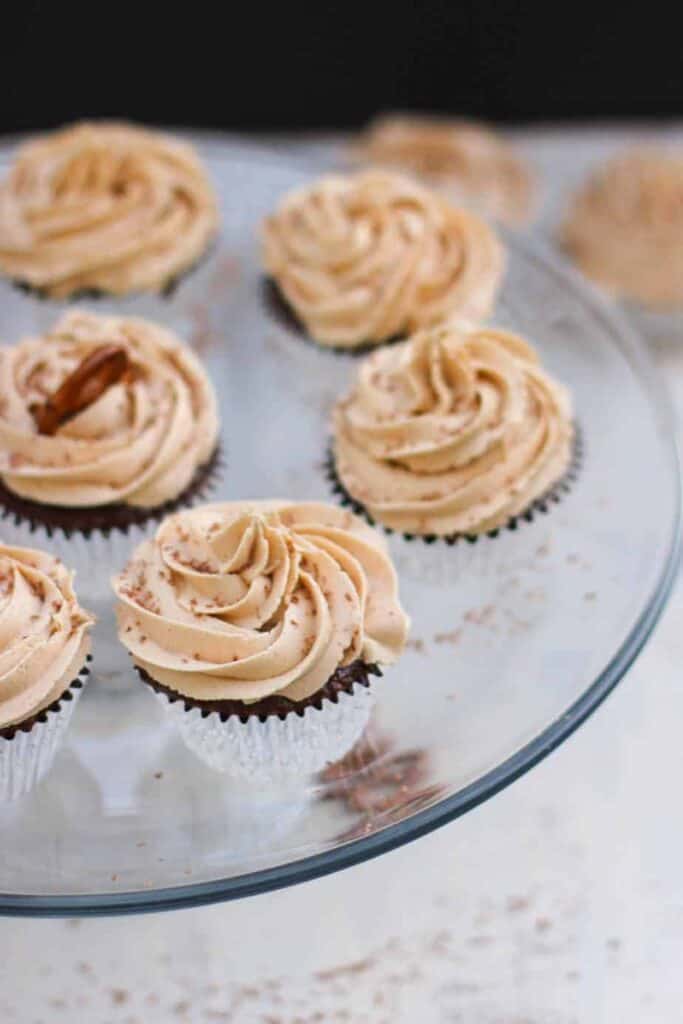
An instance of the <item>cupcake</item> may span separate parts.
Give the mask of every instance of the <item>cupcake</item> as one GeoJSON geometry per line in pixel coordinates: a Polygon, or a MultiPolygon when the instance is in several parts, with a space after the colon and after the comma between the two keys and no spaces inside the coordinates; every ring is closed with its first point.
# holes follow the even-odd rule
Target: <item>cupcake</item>
{"type": "Polygon", "coordinates": [[[138,547],[123,572],[112,581],[118,601],[119,634],[141,676],[174,719],[185,742],[207,765],[233,776],[262,782],[315,772],[344,755],[362,733],[375,699],[371,676],[382,675],[379,666],[395,663],[405,644],[409,622],[398,600],[396,575],[381,537],[351,513],[324,504],[297,504],[280,501],[244,501],[198,507],[166,518],[153,538],[138,547]]]}
{"type": "Polygon", "coordinates": [[[68,726],[87,673],[90,645],[88,631],[93,623],[92,617],[80,607],[73,588],[72,575],[57,558],[37,550],[11,547],[0,542],[0,800],[13,800],[27,793],[48,771],[68,726]]]}
{"type": "Polygon", "coordinates": [[[333,469],[345,495],[372,520],[409,536],[453,539],[494,532],[528,512],[563,480],[571,465],[574,434],[571,403],[566,390],[541,369],[535,352],[522,338],[506,331],[463,324],[425,330],[397,346],[375,352],[362,362],[352,393],[337,404],[333,419],[333,469]]]}
{"type": "Polygon", "coordinates": [[[192,148],[168,136],[123,123],[78,124],[22,145],[5,181],[0,186],[0,270],[15,281],[56,300],[84,292],[120,295],[141,291],[163,291],[197,263],[218,231],[217,201],[205,172],[192,148]]]}
{"type": "Polygon", "coordinates": [[[482,215],[508,225],[517,226],[528,222],[532,213],[535,185],[531,171],[504,139],[485,125],[473,121],[435,116],[398,114],[379,117],[370,123],[354,148],[355,157],[364,162],[412,174],[428,186],[439,189],[453,201],[474,209],[482,215]]]}
{"type": "Polygon", "coordinates": [[[64,536],[101,534],[105,536],[160,517],[175,503],[188,501],[202,489],[215,462],[219,430],[215,396],[207,375],[194,354],[166,329],[148,321],[73,311],[63,316],[47,336],[25,339],[13,347],[0,348],[0,512],[5,516],[4,536],[15,523],[18,538],[39,528],[49,537],[56,531],[64,536]]]}
{"type": "Polygon", "coordinates": [[[277,211],[265,221],[263,231],[264,265],[280,299],[309,337],[324,346],[343,349],[373,346],[458,315],[476,319],[485,317],[493,306],[504,269],[504,252],[494,233],[476,215],[451,205],[444,197],[399,174],[369,171],[345,177],[332,175],[286,196],[277,211]]]}
{"type": "Polygon", "coordinates": [[[632,151],[619,155],[598,168],[574,197],[561,228],[560,243],[585,274],[617,296],[657,311],[683,308],[683,152],[660,152],[654,149],[632,151]]]}

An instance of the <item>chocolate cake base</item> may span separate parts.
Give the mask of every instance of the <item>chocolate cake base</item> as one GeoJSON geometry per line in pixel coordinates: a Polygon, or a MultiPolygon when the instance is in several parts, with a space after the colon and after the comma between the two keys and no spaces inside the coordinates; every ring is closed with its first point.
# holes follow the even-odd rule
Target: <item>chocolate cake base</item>
{"type": "Polygon", "coordinates": [[[251,703],[235,700],[199,700],[183,695],[153,679],[144,669],[137,665],[135,667],[142,680],[156,691],[163,694],[173,703],[181,701],[187,710],[194,708],[201,709],[203,718],[212,713],[218,713],[222,721],[234,715],[244,722],[253,717],[263,721],[269,717],[275,716],[282,719],[293,713],[301,716],[307,707],[311,706],[320,710],[326,699],[336,704],[339,693],[350,693],[356,684],[365,687],[370,687],[370,676],[382,677],[382,672],[378,665],[356,660],[348,665],[339,667],[322,688],[304,700],[296,702],[281,695],[273,695],[251,703]]]}
{"type": "Polygon", "coordinates": [[[62,702],[74,700],[72,691],[82,689],[90,672],[88,665],[92,660],[92,655],[88,654],[86,659],[86,663],[77,676],[60,696],[52,703],[34,715],[18,723],[13,724],[0,729],[0,739],[11,740],[19,732],[29,732],[37,722],[45,722],[48,714],[60,711],[62,702]]]}
{"type": "Polygon", "coordinates": [[[0,519],[12,517],[17,525],[27,522],[32,532],[39,527],[44,528],[50,538],[55,531],[60,531],[67,537],[73,534],[81,534],[87,537],[95,531],[107,536],[114,529],[125,533],[131,525],[139,525],[151,520],[158,520],[184,506],[206,498],[224,464],[221,446],[218,445],[208,462],[198,468],[191,483],[178,497],[154,509],[142,508],[119,503],[89,508],[64,507],[46,505],[21,498],[8,489],[0,479],[0,519]]]}
{"type": "MultiPolygon", "coordinates": [[[[452,547],[458,541],[473,544],[482,537],[494,538],[504,531],[516,531],[524,522],[532,522],[535,516],[541,514],[548,514],[552,506],[559,503],[564,495],[569,493],[579,474],[584,458],[585,450],[582,432],[578,425],[574,423],[574,434],[571,459],[568,468],[562,477],[542,495],[532,501],[527,509],[510,518],[505,524],[484,533],[474,534],[457,533],[448,535],[403,533],[403,538],[408,541],[418,539],[427,544],[433,544],[440,541],[452,547]]],[[[336,497],[341,505],[348,508],[355,514],[363,517],[369,525],[381,527],[387,535],[391,535],[398,531],[375,520],[369,513],[363,504],[356,500],[347,490],[337,472],[333,444],[330,443],[324,465],[326,476],[336,497]]]]}
{"type": "Polygon", "coordinates": [[[398,334],[382,341],[372,342],[363,342],[355,346],[332,346],[320,343],[313,339],[273,278],[263,277],[261,281],[261,291],[263,303],[267,311],[280,325],[290,332],[295,333],[304,340],[318,349],[344,355],[359,356],[365,355],[379,347],[396,343],[406,339],[406,334],[398,334]]]}
{"type": "MultiPolygon", "coordinates": [[[[192,264],[167,281],[156,293],[165,299],[171,298],[186,279],[192,275],[209,260],[217,246],[215,241],[210,244],[202,255],[192,264]]],[[[66,296],[66,301],[77,302],[126,297],[151,292],[147,289],[135,289],[122,295],[116,295],[97,288],[83,288],[66,296]]],[[[18,279],[11,279],[11,283],[16,289],[41,301],[52,301],[52,297],[47,290],[18,279]]]]}

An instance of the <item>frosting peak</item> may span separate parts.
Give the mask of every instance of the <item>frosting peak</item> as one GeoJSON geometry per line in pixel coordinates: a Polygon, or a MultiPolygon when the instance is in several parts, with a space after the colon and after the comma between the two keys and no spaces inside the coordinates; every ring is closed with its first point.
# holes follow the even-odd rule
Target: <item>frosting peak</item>
{"type": "Polygon", "coordinates": [[[401,114],[381,117],[371,123],[356,148],[359,157],[377,166],[392,167],[414,174],[426,183],[442,190],[454,201],[470,206],[484,215],[508,224],[518,224],[528,219],[533,195],[532,176],[523,162],[503,139],[483,124],[465,120],[401,114]]]}
{"type": "Polygon", "coordinates": [[[562,227],[563,244],[585,273],[613,291],[654,307],[675,307],[683,304],[683,154],[643,150],[635,150],[617,156],[596,171],[577,194],[562,227]]]}
{"type": "Polygon", "coordinates": [[[339,667],[357,659],[390,664],[401,654],[409,623],[398,601],[396,576],[381,537],[351,514],[327,505],[255,501],[204,506],[166,518],[154,539],[139,545],[126,569],[112,582],[119,601],[119,636],[138,664],[156,681],[194,699],[255,701],[277,693],[297,702],[319,691],[339,667]]]}
{"type": "Polygon", "coordinates": [[[60,561],[45,553],[0,544],[0,729],[30,718],[57,700],[73,681],[82,668],[89,650],[88,629],[95,620],[79,606],[73,587],[72,576],[60,561]]]}
{"type": "Polygon", "coordinates": [[[563,475],[570,461],[572,437],[571,404],[563,388],[542,371],[532,348],[518,336],[505,331],[460,324],[419,333],[406,342],[371,354],[361,365],[353,392],[338,404],[334,416],[334,449],[338,475],[349,493],[379,522],[405,532],[442,535],[487,532],[520,513],[563,475]]]}
{"type": "Polygon", "coordinates": [[[477,319],[489,314],[505,267],[503,249],[491,229],[474,214],[450,205],[443,197],[400,175],[387,172],[369,171],[350,176],[330,176],[287,196],[263,227],[265,266],[312,337],[324,345],[352,347],[371,342],[376,343],[459,314],[477,319]]]}
{"type": "Polygon", "coordinates": [[[142,507],[157,507],[177,497],[189,485],[198,468],[208,462],[218,440],[218,420],[214,391],[204,370],[192,352],[163,327],[140,319],[102,316],[76,311],[64,315],[47,336],[25,339],[15,347],[0,348],[0,475],[6,487],[21,497],[53,506],[90,507],[119,503],[142,507]],[[105,343],[124,350],[129,367],[125,376],[102,391],[94,401],[59,425],[53,435],[39,434],[31,410],[44,403],[92,353],[105,343]]]}
{"type": "Polygon", "coordinates": [[[198,260],[218,228],[218,212],[212,188],[192,148],[167,136],[127,124],[88,123],[72,126],[22,145],[6,180],[0,186],[0,270],[58,299],[88,289],[117,294],[140,290],[160,290],[198,260]]]}

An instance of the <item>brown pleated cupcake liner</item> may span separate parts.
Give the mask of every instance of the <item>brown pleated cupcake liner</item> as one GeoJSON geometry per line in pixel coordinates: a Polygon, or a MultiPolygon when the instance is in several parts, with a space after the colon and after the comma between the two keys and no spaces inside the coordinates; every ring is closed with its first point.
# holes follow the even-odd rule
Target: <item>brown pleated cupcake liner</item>
{"type": "Polygon", "coordinates": [[[91,670],[89,666],[92,661],[92,654],[87,654],[86,663],[66,689],[56,700],[36,714],[18,723],[0,729],[0,740],[12,741],[18,733],[29,733],[37,723],[46,724],[49,718],[60,713],[66,704],[75,700],[75,691],[81,691],[84,687],[91,670]]]}
{"type": "Polygon", "coordinates": [[[342,482],[338,474],[332,445],[329,446],[324,465],[324,472],[331,486],[331,490],[340,504],[361,517],[371,526],[382,529],[387,535],[400,534],[408,543],[418,539],[429,546],[441,542],[451,547],[457,543],[473,545],[483,538],[495,539],[505,532],[513,532],[532,522],[541,515],[546,515],[570,492],[580,473],[585,457],[585,445],[582,431],[578,424],[574,424],[574,436],[570,463],[564,475],[542,495],[532,501],[526,510],[510,518],[505,524],[484,533],[476,534],[457,533],[449,535],[403,533],[383,524],[370,515],[365,506],[351,495],[342,482]]]}
{"type": "Polygon", "coordinates": [[[40,530],[44,531],[50,539],[57,533],[68,539],[76,534],[87,538],[96,533],[106,537],[115,532],[126,535],[131,527],[144,525],[161,519],[183,507],[194,505],[207,499],[217,484],[226,464],[222,447],[219,443],[208,461],[198,468],[192,481],[179,496],[155,508],[138,508],[121,503],[91,508],[68,508],[46,505],[21,498],[13,493],[0,481],[0,520],[12,520],[17,527],[26,526],[31,534],[40,530]]]}
{"type": "Polygon", "coordinates": [[[355,346],[333,346],[317,342],[308,332],[306,328],[282,293],[274,279],[267,277],[261,277],[261,292],[263,304],[268,314],[282,327],[290,333],[296,334],[299,338],[319,351],[327,352],[336,355],[356,357],[365,356],[379,348],[394,344],[407,339],[408,334],[399,334],[382,341],[374,342],[364,342],[355,346]]]}
{"type": "Polygon", "coordinates": [[[124,294],[117,294],[94,288],[87,288],[81,289],[63,298],[55,299],[44,289],[19,279],[11,278],[10,282],[14,288],[35,299],[42,302],[52,301],[73,303],[106,300],[110,301],[121,300],[133,296],[145,294],[156,295],[164,299],[170,299],[178,291],[185,281],[207,263],[217,248],[215,240],[196,261],[173,277],[159,291],[141,290],[134,289],[124,294]]]}
{"type": "Polygon", "coordinates": [[[203,719],[215,713],[222,723],[236,717],[243,725],[252,719],[263,723],[272,717],[283,720],[292,715],[302,718],[309,707],[322,711],[326,703],[337,704],[340,694],[349,694],[357,687],[369,688],[371,684],[370,676],[383,677],[383,672],[377,664],[357,660],[346,666],[340,666],[323,687],[303,701],[294,702],[280,696],[272,696],[249,704],[236,700],[219,700],[215,701],[194,699],[163,685],[154,679],[141,666],[134,664],[135,669],[142,680],[156,692],[164,695],[171,705],[180,704],[188,711],[199,710],[203,719]]]}

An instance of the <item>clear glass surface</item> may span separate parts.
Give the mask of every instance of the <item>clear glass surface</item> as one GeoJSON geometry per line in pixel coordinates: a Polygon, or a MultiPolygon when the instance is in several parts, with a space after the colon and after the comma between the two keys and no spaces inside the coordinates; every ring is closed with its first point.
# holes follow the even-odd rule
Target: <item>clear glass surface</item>
{"type": "MultiPolygon", "coordinates": [[[[410,648],[381,684],[372,726],[354,754],[321,776],[264,792],[236,786],[201,765],[168,726],[156,702],[132,673],[128,657],[116,641],[108,581],[81,543],[72,546],[80,596],[97,611],[93,675],[75,715],[68,739],[47,779],[21,803],[0,806],[0,912],[23,914],[77,914],[151,910],[215,901],[284,886],[341,868],[399,845],[473,808],[538,762],[576,728],[618,682],[652,630],[676,571],[679,523],[679,475],[668,407],[645,352],[625,325],[578,278],[531,242],[509,241],[511,265],[493,321],[531,337],[547,367],[572,389],[586,450],[578,479],[559,505],[497,539],[484,538],[467,549],[390,538],[404,602],[414,621],[410,648]]],[[[216,498],[269,497],[334,500],[323,468],[331,404],[346,389],[358,364],[355,358],[319,350],[272,317],[262,300],[257,225],[285,190],[311,177],[304,164],[227,141],[199,140],[222,201],[223,228],[219,245],[169,299],[141,296],[119,301],[99,300],[95,308],[153,317],[179,331],[204,357],[220,396],[226,465],[216,498]]],[[[0,286],[3,341],[50,325],[62,306],[27,296],[3,282],[0,286]]]]}

